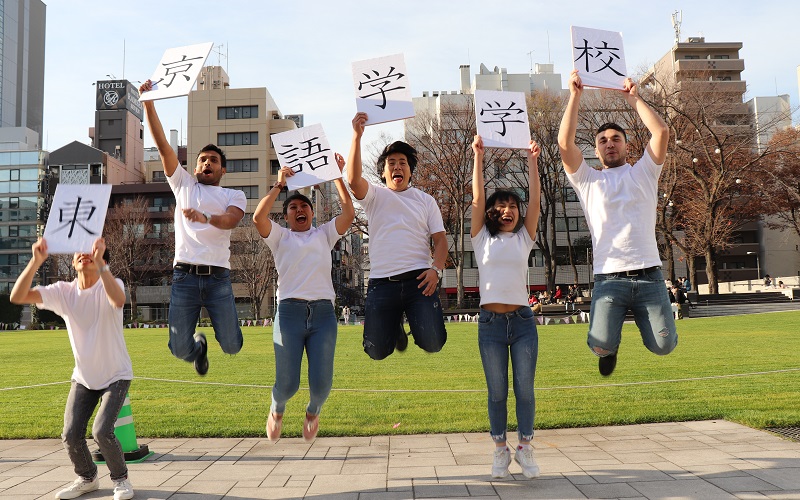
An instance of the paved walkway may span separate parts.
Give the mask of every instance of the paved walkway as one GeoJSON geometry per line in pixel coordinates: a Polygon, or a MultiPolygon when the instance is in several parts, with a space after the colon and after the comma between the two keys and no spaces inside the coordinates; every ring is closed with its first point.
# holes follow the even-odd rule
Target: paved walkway
{"type": "MultiPolygon", "coordinates": [[[[534,442],[542,477],[527,481],[513,462],[509,478],[492,482],[489,476],[492,446],[487,434],[467,434],[321,438],[308,445],[300,439],[283,439],[274,444],[263,438],[229,439],[139,439],[156,454],[143,463],[130,465],[130,477],[138,499],[222,499],[231,500],[280,498],[386,500],[419,498],[550,499],[618,498],[633,499],[800,499],[800,443],[724,421],[689,422],[537,431],[534,442]]],[[[18,499],[49,498],[74,478],[60,440],[0,440],[0,497],[18,499]]],[[[111,498],[111,483],[105,466],[101,466],[101,490],[80,498],[111,498]]]]}

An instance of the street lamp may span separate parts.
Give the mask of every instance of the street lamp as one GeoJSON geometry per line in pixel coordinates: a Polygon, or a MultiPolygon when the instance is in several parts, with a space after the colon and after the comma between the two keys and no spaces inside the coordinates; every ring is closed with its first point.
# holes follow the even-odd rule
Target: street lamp
{"type": "Polygon", "coordinates": [[[757,279],[760,279],[760,263],[759,256],[758,252],[749,251],[748,250],[747,255],[756,255],[757,263],[757,279]]]}

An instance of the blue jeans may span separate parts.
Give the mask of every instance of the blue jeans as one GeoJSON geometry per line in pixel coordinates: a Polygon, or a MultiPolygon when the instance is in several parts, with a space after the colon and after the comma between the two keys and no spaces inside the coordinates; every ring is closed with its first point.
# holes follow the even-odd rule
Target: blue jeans
{"type": "Polygon", "coordinates": [[[635,322],[639,329],[645,348],[658,355],[667,355],[675,349],[678,340],[675,322],[665,283],[660,268],[643,275],[628,277],[623,274],[594,274],[595,286],[592,295],[590,314],[590,326],[587,343],[594,353],[595,347],[616,353],[620,344],[623,322],[629,309],[633,312],[635,322]]]}
{"type": "Polygon", "coordinates": [[[110,472],[110,478],[115,481],[128,478],[128,471],[121,446],[114,432],[116,420],[125,400],[131,380],[118,380],[105,389],[91,390],[73,380],[65,408],[62,441],[77,475],[87,480],[91,480],[97,476],[97,467],[94,463],[86,441],[86,433],[89,419],[100,401],[100,406],[92,427],[92,434],[105,460],[110,472]]]}
{"type": "Polygon", "coordinates": [[[535,409],[534,382],[538,353],[538,335],[534,315],[530,307],[523,306],[515,311],[504,314],[497,314],[481,308],[479,313],[478,328],[478,342],[488,390],[488,410],[491,438],[496,443],[506,442],[508,386],[508,369],[509,353],[511,359],[519,441],[530,441],[533,436],[535,409]]]}
{"type": "Polygon", "coordinates": [[[234,296],[230,279],[230,270],[226,269],[215,274],[207,275],[196,275],[175,269],[173,273],[169,312],[169,325],[170,329],[169,348],[174,356],[189,362],[194,361],[200,354],[200,346],[193,338],[202,307],[206,308],[211,320],[216,339],[225,353],[236,354],[242,349],[243,338],[235,306],[234,296]]]}
{"type": "Polygon", "coordinates": [[[403,322],[402,317],[405,312],[415,344],[427,352],[439,352],[445,344],[447,337],[438,289],[430,296],[423,295],[422,289],[418,288],[420,281],[413,278],[399,281],[391,281],[386,278],[369,279],[365,308],[363,343],[364,350],[372,359],[379,360],[386,358],[394,351],[398,334],[402,329],[403,322]]]}
{"type": "Polygon", "coordinates": [[[308,375],[310,399],[306,410],[308,414],[319,415],[322,407],[329,395],[332,387],[334,358],[338,326],[332,302],[328,300],[319,300],[309,301],[298,299],[283,299],[279,303],[273,331],[276,371],[275,383],[272,390],[271,413],[282,414],[285,410],[286,403],[299,389],[302,358],[304,349],[308,360],[308,375]]]}

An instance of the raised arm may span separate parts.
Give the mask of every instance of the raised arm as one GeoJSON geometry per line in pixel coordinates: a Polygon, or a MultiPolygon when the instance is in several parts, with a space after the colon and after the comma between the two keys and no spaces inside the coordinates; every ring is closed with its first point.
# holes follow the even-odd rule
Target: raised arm
{"type": "Polygon", "coordinates": [[[278,172],[278,179],[265,197],[261,199],[253,215],[253,222],[260,235],[264,238],[268,237],[271,232],[272,224],[269,217],[274,204],[286,183],[285,179],[290,176],[294,175],[294,171],[289,167],[283,167],[278,172]]]}
{"type": "Polygon", "coordinates": [[[362,175],[361,146],[361,140],[367,119],[367,114],[359,111],[352,120],[353,134],[350,151],[348,156],[347,165],[347,181],[357,200],[362,200],[366,195],[369,187],[368,182],[362,175]]]}
{"type": "Polygon", "coordinates": [[[624,83],[625,91],[625,98],[629,105],[635,109],[645,126],[652,135],[647,147],[648,153],[656,164],[660,165],[664,163],[666,157],[669,134],[668,126],[659,114],[642,100],[638,93],[638,87],[630,78],[626,78],[624,83]]]}
{"type": "Polygon", "coordinates": [[[48,256],[46,241],[40,237],[32,246],[32,257],[16,281],[10,295],[10,302],[20,305],[42,303],[42,297],[40,293],[32,288],[32,283],[36,273],[48,256]]]}
{"type": "Polygon", "coordinates": [[[541,206],[540,200],[541,196],[541,190],[538,166],[538,161],[541,151],[540,147],[535,141],[531,141],[529,149],[527,151],[527,159],[529,174],[529,198],[528,207],[524,222],[525,227],[532,240],[536,240],[536,235],[541,206]]]}
{"type": "Polygon", "coordinates": [[[471,237],[477,236],[484,225],[485,219],[485,203],[486,199],[485,195],[484,176],[483,168],[485,151],[481,136],[475,135],[472,145],[474,156],[473,174],[472,183],[472,191],[473,195],[472,206],[471,237]]]}
{"type": "MultiPolygon", "coordinates": [[[[175,171],[179,163],[177,155],[167,140],[160,120],[156,112],[154,102],[150,100],[143,102],[146,113],[146,123],[160,155],[166,176],[171,177],[175,171]]],[[[140,95],[148,91],[152,90],[152,83],[149,79],[140,86],[139,91],[140,95]]]]}
{"type": "Polygon", "coordinates": [[[570,77],[569,82],[570,97],[561,122],[558,135],[558,143],[563,166],[566,172],[570,174],[575,173],[580,166],[583,160],[582,152],[575,142],[578,120],[578,113],[580,105],[580,100],[583,90],[583,85],[577,70],[573,70],[570,77]]]}
{"type": "MultiPolygon", "coordinates": [[[[344,184],[343,179],[339,178],[334,181],[338,194],[341,208],[341,212],[336,218],[335,224],[338,234],[343,235],[351,225],[355,216],[355,209],[350,195],[344,184]]],[[[335,152],[335,158],[340,171],[343,171],[345,164],[344,158],[339,154],[335,152]]]]}
{"type": "Polygon", "coordinates": [[[126,298],[124,291],[119,285],[110,270],[102,271],[106,264],[103,257],[106,247],[104,238],[100,237],[93,242],[92,251],[92,257],[93,265],[97,268],[100,279],[103,283],[104,288],[110,304],[118,310],[124,306],[126,298]]]}

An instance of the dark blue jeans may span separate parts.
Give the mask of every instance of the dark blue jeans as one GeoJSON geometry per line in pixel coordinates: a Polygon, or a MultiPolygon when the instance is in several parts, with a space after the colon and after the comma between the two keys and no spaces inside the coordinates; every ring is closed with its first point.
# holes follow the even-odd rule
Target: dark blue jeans
{"type": "Polygon", "coordinates": [[[92,427],[92,435],[97,443],[110,471],[110,478],[115,481],[128,478],[128,471],[121,446],[114,432],[116,422],[132,380],[118,380],[105,389],[94,390],[89,389],[73,380],[65,409],[62,440],[76,474],[84,479],[91,480],[97,476],[97,467],[94,463],[86,441],[86,432],[90,418],[99,402],[100,406],[92,427]]]}
{"type": "Polygon", "coordinates": [[[210,275],[197,275],[174,269],[173,274],[169,312],[169,328],[170,332],[169,347],[174,356],[185,361],[194,361],[200,353],[200,347],[193,338],[202,307],[208,311],[215,333],[215,337],[226,354],[236,354],[242,349],[243,338],[237,315],[230,277],[229,269],[210,275]]]}
{"type": "Polygon", "coordinates": [[[430,296],[425,296],[418,286],[420,282],[414,278],[398,281],[391,281],[387,278],[369,279],[365,308],[363,343],[364,350],[373,359],[378,360],[386,358],[394,351],[398,333],[402,327],[402,317],[405,312],[415,344],[427,352],[439,352],[445,344],[447,337],[438,290],[430,296]]]}
{"type": "Polygon", "coordinates": [[[534,314],[529,306],[523,306],[515,311],[504,314],[494,313],[481,308],[479,313],[478,342],[488,390],[488,410],[491,437],[494,442],[501,443],[506,442],[508,387],[508,372],[509,356],[511,360],[519,441],[529,441],[533,438],[535,411],[534,380],[538,355],[538,336],[534,314]]]}
{"type": "Polygon", "coordinates": [[[337,321],[332,302],[328,300],[319,300],[309,301],[298,299],[283,299],[279,303],[273,331],[273,338],[276,366],[276,377],[272,392],[271,413],[284,414],[286,403],[299,389],[303,354],[305,350],[308,361],[309,404],[306,409],[308,414],[318,415],[332,388],[334,357],[337,335],[337,321]]]}

